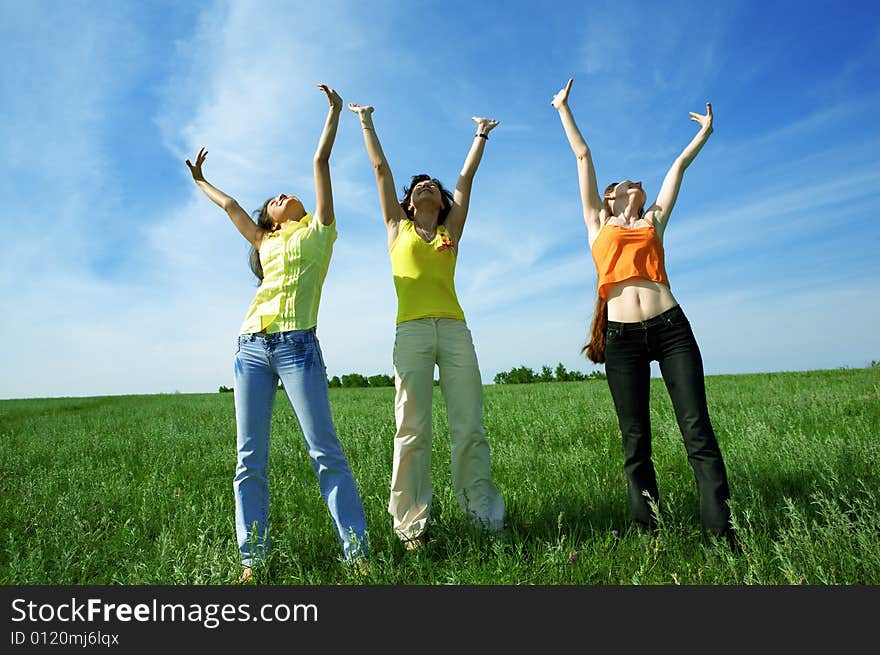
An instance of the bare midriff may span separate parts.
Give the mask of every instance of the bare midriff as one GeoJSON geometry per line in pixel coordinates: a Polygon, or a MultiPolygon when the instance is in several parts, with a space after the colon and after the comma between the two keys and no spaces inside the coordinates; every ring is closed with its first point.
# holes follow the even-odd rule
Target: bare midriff
{"type": "Polygon", "coordinates": [[[619,322],[633,322],[644,321],[672,308],[678,304],[669,287],[664,284],[640,278],[633,278],[615,283],[608,290],[608,320],[619,322]]]}

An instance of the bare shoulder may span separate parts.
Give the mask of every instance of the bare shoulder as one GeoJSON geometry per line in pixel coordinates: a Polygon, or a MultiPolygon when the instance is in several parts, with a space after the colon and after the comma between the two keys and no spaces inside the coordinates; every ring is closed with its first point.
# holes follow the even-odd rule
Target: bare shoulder
{"type": "Polygon", "coordinates": [[[406,219],[405,211],[395,199],[394,205],[390,208],[383,207],[383,220],[388,230],[395,229],[399,225],[401,221],[406,219]]]}
{"type": "Polygon", "coordinates": [[[662,208],[655,204],[650,207],[644,214],[642,218],[654,227],[658,232],[662,232],[666,225],[668,220],[668,213],[663,211],[662,208]]]}
{"type": "Polygon", "coordinates": [[[586,227],[592,238],[599,230],[604,221],[605,213],[603,209],[596,212],[589,212],[584,214],[584,219],[586,227]]]}
{"type": "Polygon", "coordinates": [[[387,234],[387,244],[389,251],[396,241],[400,231],[401,223],[402,219],[398,219],[396,220],[389,220],[385,222],[387,234]]]}
{"type": "Polygon", "coordinates": [[[667,223],[661,211],[646,211],[642,218],[648,225],[652,227],[662,246],[663,241],[663,237],[667,223]]]}
{"type": "Polygon", "coordinates": [[[255,228],[253,238],[251,242],[254,248],[259,251],[262,244],[265,236],[271,232],[261,226],[257,225],[255,228]]]}

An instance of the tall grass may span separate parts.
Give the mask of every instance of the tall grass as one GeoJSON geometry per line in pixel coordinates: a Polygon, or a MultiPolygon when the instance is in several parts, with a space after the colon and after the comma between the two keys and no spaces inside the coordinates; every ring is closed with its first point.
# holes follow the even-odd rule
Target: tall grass
{"type": "MultiPolygon", "coordinates": [[[[659,539],[645,538],[628,523],[619,431],[607,386],[603,381],[485,387],[485,424],[491,445],[493,475],[507,503],[507,533],[491,537],[474,530],[462,519],[450,485],[449,446],[444,405],[438,391],[434,406],[433,505],[430,542],[425,549],[407,553],[392,533],[387,507],[394,427],[392,389],[332,389],[331,398],[335,421],[361,492],[371,533],[372,567],[364,576],[339,563],[341,552],[315,480],[295,417],[282,394],[277,399],[273,421],[270,469],[272,556],[259,575],[260,583],[299,585],[338,584],[477,584],[607,585],[652,584],[772,585],[785,584],[860,585],[880,582],[880,368],[707,377],[709,407],[729,472],[733,515],[742,548],[739,554],[700,538],[696,487],[663,381],[652,380],[651,412],[655,463],[663,506],[659,539]]],[[[235,457],[235,426],[232,394],[207,394],[16,400],[0,401],[0,584],[227,584],[240,573],[234,534],[232,480],[235,457]]]]}

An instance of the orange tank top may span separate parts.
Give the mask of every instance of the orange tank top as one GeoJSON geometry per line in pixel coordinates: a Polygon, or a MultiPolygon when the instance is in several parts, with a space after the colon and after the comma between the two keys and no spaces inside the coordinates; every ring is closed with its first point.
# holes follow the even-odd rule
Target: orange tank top
{"type": "Polygon", "coordinates": [[[609,290],[613,284],[636,278],[643,278],[670,286],[665,268],[663,247],[652,223],[647,227],[630,229],[606,223],[601,229],[592,246],[592,255],[598,274],[598,295],[607,300],[609,290]]]}

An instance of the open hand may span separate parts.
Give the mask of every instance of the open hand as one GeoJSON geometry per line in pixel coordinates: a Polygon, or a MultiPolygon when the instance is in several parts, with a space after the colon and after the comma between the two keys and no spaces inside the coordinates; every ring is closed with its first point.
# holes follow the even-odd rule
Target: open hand
{"type": "Polygon", "coordinates": [[[342,100],[336,91],[325,84],[319,84],[317,85],[327,96],[332,110],[340,111],[342,107],[342,100]]]}
{"type": "Polygon", "coordinates": [[[477,117],[475,116],[471,118],[477,124],[478,132],[481,133],[486,134],[499,124],[499,121],[490,118],[482,117],[477,117]]]}
{"type": "Polygon", "coordinates": [[[372,106],[364,106],[358,105],[354,103],[349,103],[347,107],[360,117],[364,117],[369,116],[373,113],[374,109],[372,106]]]}
{"type": "Polygon", "coordinates": [[[692,121],[698,122],[702,129],[710,131],[712,130],[713,116],[711,104],[706,102],[707,114],[703,115],[692,112],[689,112],[692,121]]]}
{"type": "Polygon", "coordinates": [[[185,162],[189,168],[193,178],[196,182],[205,180],[202,171],[202,165],[206,158],[208,152],[203,146],[199,151],[197,155],[195,164],[192,164],[188,158],[185,162]]]}
{"type": "Polygon", "coordinates": [[[551,101],[551,105],[558,110],[562,108],[567,102],[572,85],[573,79],[570,78],[565,87],[555,94],[551,101]]]}

